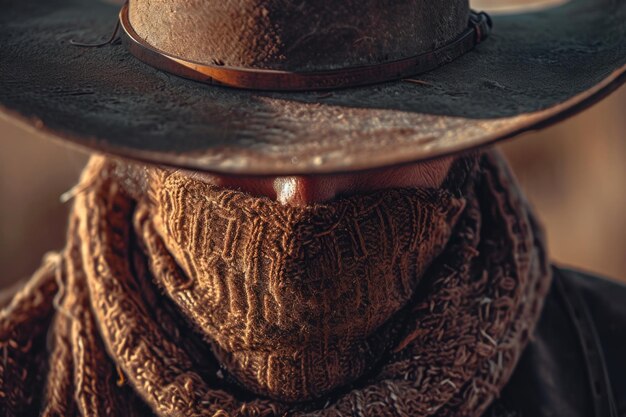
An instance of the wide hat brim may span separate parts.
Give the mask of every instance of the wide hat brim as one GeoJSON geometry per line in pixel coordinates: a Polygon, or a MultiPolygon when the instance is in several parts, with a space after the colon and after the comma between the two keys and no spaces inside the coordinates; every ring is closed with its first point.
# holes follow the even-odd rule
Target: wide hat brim
{"type": "Polygon", "coordinates": [[[228,173],[281,175],[344,172],[406,163],[446,155],[476,147],[551,124],[585,108],[617,88],[626,78],[626,0],[574,0],[558,7],[526,13],[495,16],[491,37],[472,51],[449,64],[411,80],[325,92],[287,93],[246,91],[205,85],[177,77],[150,67],[134,58],[122,44],[96,48],[81,48],[70,45],[70,40],[95,41],[111,33],[120,7],[89,0],[0,0],[0,112],[82,147],[139,160],[188,168],[228,173]]]}

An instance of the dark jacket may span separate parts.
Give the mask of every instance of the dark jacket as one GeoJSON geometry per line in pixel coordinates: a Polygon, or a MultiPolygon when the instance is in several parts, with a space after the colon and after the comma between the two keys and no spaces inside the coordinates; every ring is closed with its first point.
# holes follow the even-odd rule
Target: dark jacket
{"type": "Polygon", "coordinates": [[[533,339],[524,352],[509,382],[498,398],[483,416],[488,417],[626,417],[626,286],[607,280],[572,271],[554,268],[554,280],[533,339]]]}

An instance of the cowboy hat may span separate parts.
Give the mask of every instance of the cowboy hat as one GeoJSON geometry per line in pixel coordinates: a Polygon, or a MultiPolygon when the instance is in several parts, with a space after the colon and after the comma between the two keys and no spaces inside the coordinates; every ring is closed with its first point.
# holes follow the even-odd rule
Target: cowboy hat
{"type": "Polygon", "coordinates": [[[0,0],[0,112],[45,132],[85,148],[146,161],[194,169],[243,174],[308,174],[358,170],[411,162],[451,154],[552,124],[594,103],[624,83],[626,66],[626,1],[616,0],[574,0],[551,8],[495,16],[489,38],[484,40],[491,23],[483,14],[468,13],[466,0],[442,0],[433,8],[424,0],[401,1],[408,9],[378,0],[360,2],[348,1],[340,7],[324,1],[296,2],[241,0],[224,4],[246,4],[238,16],[251,25],[242,29],[231,21],[233,13],[214,2],[191,1],[151,2],[132,0],[124,8],[91,0],[0,0]],[[119,14],[124,27],[125,44],[113,43],[101,48],[82,48],[72,45],[70,40],[91,40],[108,33],[119,14]],[[342,30],[325,37],[295,36],[321,24],[342,30]],[[391,75],[398,62],[410,61],[427,72],[404,70],[391,75]],[[203,70],[245,75],[228,84],[230,79],[208,76],[203,70]],[[450,27],[463,19],[469,23],[452,37],[450,27]],[[292,7],[320,7],[307,14],[286,10],[292,7]],[[262,74],[239,84],[248,72],[262,74]],[[201,18],[219,27],[197,25],[201,18]],[[272,26],[258,24],[275,16],[272,26]],[[228,86],[204,85],[197,81],[207,81],[228,86]],[[417,27],[426,28],[430,33],[416,34],[417,27]],[[307,73],[323,81],[307,81],[307,73]],[[352,28],[365,35],[355,39],[352,28]],[[280,92],[283,81],[292,87],[280,92]],[[277,28],[286,40],[270,31],[277,28]],[[270,71],[268,84],[260,81],[270,71]]]}

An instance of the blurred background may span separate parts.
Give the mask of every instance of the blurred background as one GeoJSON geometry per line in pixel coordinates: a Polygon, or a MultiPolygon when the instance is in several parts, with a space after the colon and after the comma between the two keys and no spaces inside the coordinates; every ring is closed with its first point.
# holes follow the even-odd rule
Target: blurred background
{"type": "MultiPolygon", "coordinates": [[[[551,257],[556,262],[626,281],[626,87],[623,86],[601,103],[566,121],[539,132],[528,133],[499,146],[507,155],[522,186],[546,229],[551,257]]],[[[86,156],[37,135],[0,118],[0,267],[0,288],[32,274],[47,251],[60,249],[63,245],[68,206],[61,203],[59,197],[73,185],[86,161],[86,156]]],[[[473,1],[475,7],[504,5],[502,0],[473,1]]],[[[526,1],[527,3],[557,2],[561,0],[526,1]]],[[[507,0],[507,4],[522,3],[526,0],[507,0]]]]}

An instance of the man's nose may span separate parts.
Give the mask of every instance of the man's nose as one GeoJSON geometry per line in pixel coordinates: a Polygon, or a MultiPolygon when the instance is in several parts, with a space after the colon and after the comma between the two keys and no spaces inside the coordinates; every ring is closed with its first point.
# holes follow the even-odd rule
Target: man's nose
{"type": "Polygon", "coordinates": [[[299,206],[304,206],[331,200],[339,194],[349,191],[350,185],[349,177],[329,176],[309,176],[253,177],[210,175],[202,175],[203,180],[223,188],[235,189],[259,197],[266,197],[279,202],[284,205],[299,206]]]}
{"type": "Polygon", "coordinates": [[[336,179],[320,177],[290,176],[286,177],[276,177],[273,182],[274,198],[283,205],[300,206],[304,206],[331,200],[339,193],[345,191],[341,186],[341,182],[336,179]]]}

